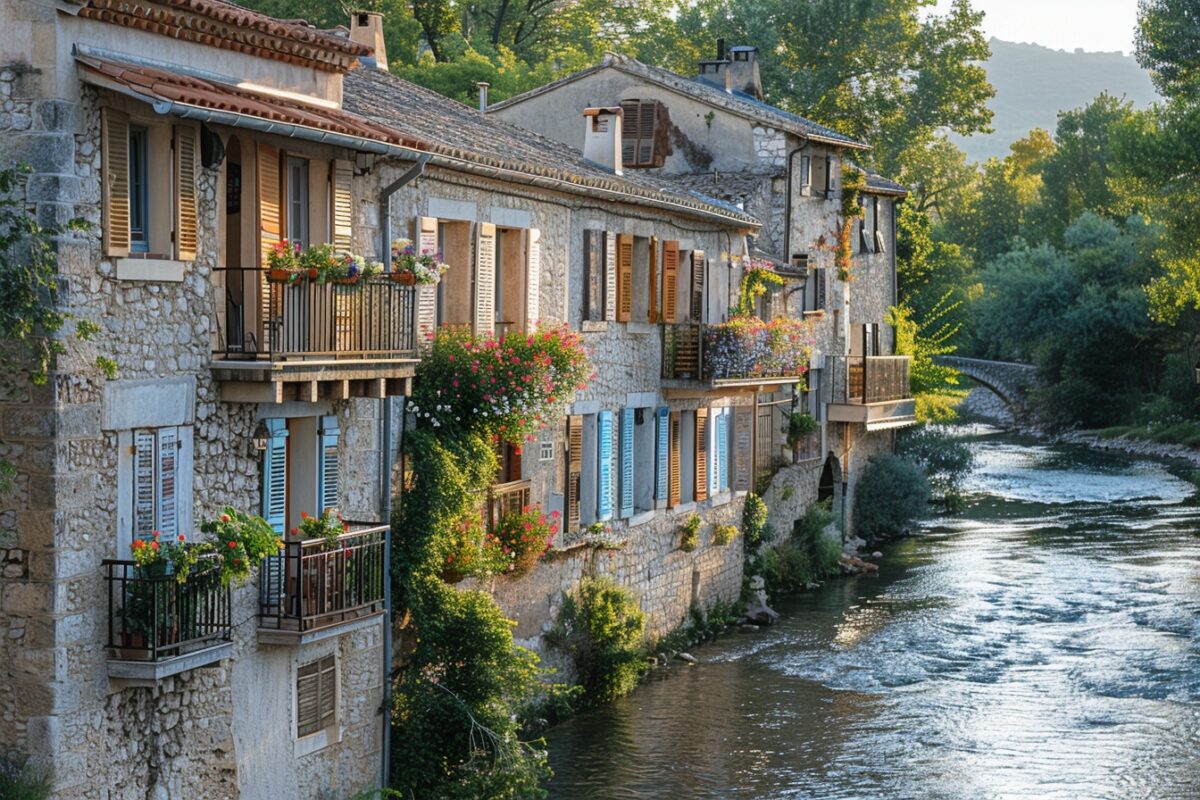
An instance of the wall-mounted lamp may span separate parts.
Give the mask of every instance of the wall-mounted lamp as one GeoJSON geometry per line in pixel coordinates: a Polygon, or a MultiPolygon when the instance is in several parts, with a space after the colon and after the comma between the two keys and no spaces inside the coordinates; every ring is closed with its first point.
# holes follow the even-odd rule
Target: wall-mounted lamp
{"type": "Polygon", "coordinates": [[[260,420],[257,424],[252,434],[253,445],[256,450],[263,451],[267,449],[271,436],[265,421],[260,420]]]}

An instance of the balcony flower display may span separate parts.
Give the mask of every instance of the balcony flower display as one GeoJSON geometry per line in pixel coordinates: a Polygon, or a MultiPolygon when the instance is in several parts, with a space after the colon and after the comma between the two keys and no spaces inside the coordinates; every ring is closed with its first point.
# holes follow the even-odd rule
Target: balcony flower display
{"type": "Polygon", "coordinates": [[[325,509],[320,515],[312,516],[302,511],[300,525],[292,530],[292,535],[304,540],[322,540],[326,550],[331,550],[337,547],[339,537],[349,532],[349,524],[345,522],[340,513],[333,509],[325,509]]]}
{"type": "Polygon", "coordinates": [[[276,282],[292,284],[306,279],[320,284],[335,283],[355,284],[361,279],[383,274],[383,265],[359,255],[337,253],[331,244],[316,244],[303,249],[299,243],[283,239],[273,245],[268,257],[269,279],[276,282]]]}
{"type": "Polygon", "coordinates": [[[200,527],[203,532],[214,537],[215,541],[203,543],[195,546],[218,554],[222,561],[222,581],[227,585],[231,580],[240,585],[250,577],[252,567],[258,565],[267,555],[277,555],[284,545],[269,523],[261,517],[246,514],[226,506],[217,519],[204,522],[200,527]]]}
{"type": "Polygon", "coordinates": [[[725,323],[710,326],[705,330],[704,360],[707,377],[714,379],[735,379],[761,377],[800,377],[806,372],[813,342],[812,328],[809,324],[787,317],[781,317],[766,323],[756,317],[743,315],[734,317],[725,323]]]}
{"type": "Polygon", "coordinates": [[[522,575],[530,571],[549,550],[558,531],[559,512],[555,511],[548,515],[536,506],[524,506],[520,512],[512,511],[501,516],[494,530],[485,537],[485,559],[494,572],[514,576],[522,575]]]}
{"type": "Polygon", "coordinates": [[[442,261],[442,255],[428,249],[418,251],[412,241],[407,239],[395,239],[391,245],[394,275],[401,281],[410,276],[409,280],[417,284],[436,284],[450,266],[442,261]]]}
{"type": "Polygon", "coordinates": [[[137,566],[138,574],[145,577],[167,575],[173,575],[178,583],[182,584],[186,583],[192,569],[200,560],[200,556],[211,551],[211,545],[186,543],[186,537],[182,534],[178,535],[177,541],[163,541],[159,531],[154,531],[151,539],[136,539],[131,546],[133,560],[137,566]]]}

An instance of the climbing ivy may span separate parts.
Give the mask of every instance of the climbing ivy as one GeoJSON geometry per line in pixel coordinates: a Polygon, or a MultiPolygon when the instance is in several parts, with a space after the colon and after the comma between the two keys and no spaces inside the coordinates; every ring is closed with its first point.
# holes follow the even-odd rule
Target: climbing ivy
{"type": "Polygon", "coordinates": [[[747,258],[744,263],[743,273],[738,300],[733,316],[751,317],[755,316],[755,302],[773,285],[783,285],[784,280],[775,270],[773,265],[769,261],[753,258],[747,258]]]}
{"type": "Polygon", "coordinates": [[[863,209],[860,203],[861,197],[867,186],[866,175],[862,170],[847,164],[842,171],[842,207],[841,211],[842,221],[840,226],[835,257],[838,278],[843,281],[849,281],[853,254],[853,235],[854,223],[863,216],[863,209]]]}

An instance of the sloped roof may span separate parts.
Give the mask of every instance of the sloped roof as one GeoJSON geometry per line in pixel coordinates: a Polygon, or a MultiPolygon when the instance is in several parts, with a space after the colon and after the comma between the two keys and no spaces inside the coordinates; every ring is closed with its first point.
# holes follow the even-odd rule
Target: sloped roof
{"type": "Polygon", "coordinates": [[[489,110],[499,110],[522,102],[605,69],[611,68],[656,83],[664,88],[757,122],[816,141],[854,149],[870,149],[868,145],[817,123],[759,100],[751,95],[738,91],[727,92],[717,86],[697,79],[685,77],[665,69],[649,65],[627,56],[607,52],[599,64],[495,104],[489,110]]]}
{"type": "Polygon", "coordinates": [[[868,172],[866,177],[867,179],[867,191],[872,193],[885,194],[891,194],[905,196],[909,195],[909,189],[901,184],[886,178],[876,173],[868,172]]]}
{"type": "Polygon", "coordinates": [[[673,183],[670,179],[630,169],[621,175],[585,158],[573,148],[482,113],[459,102],[380,70],[359,69],[345,75],[343,86],[343,108],[423,142],[430,152],[501,170],[552,179],[565,188],[574,186],[584,194],[588,188],[623,194],[634,202],[648,200],[704,216],[713,216],[748,227],[759,227],[759,221],[736,207],[673,183]]]}

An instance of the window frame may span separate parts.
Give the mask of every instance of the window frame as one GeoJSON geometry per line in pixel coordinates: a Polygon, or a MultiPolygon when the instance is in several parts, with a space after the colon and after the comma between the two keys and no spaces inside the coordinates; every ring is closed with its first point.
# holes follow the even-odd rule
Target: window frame
{"type": "Polygon", "coordinates": [[[284,174],[286,213],[286,238],[291,243],[299,242],[304,249],[311,244],[310,217],[311,209],[310,158],[289,153],[285,156],[285,170],[284,174]]]}
{"type": "Polygon", "coordinates": [[[148,177],[149,155],[149,132],[145,126],[130,124],[128,131],[128,145],[129,149],[128,176],[130,228],[129,248],[131,253],[146,254],[150,252],[150,236],[152,228],[149,216],[149,182],[148,177]],[[139,143],[140,149],[135,152],[135,142],[139,143]]]}
{"type": "Polygon", "coordinates": [[[607,236],[604,230],[588,228],[583,230],[583,299],[582,322],[597,322],[606,320],[607,296],[607,236]],[[592,308],[593,294],[597,295],[599,302],[592,308]]]}

